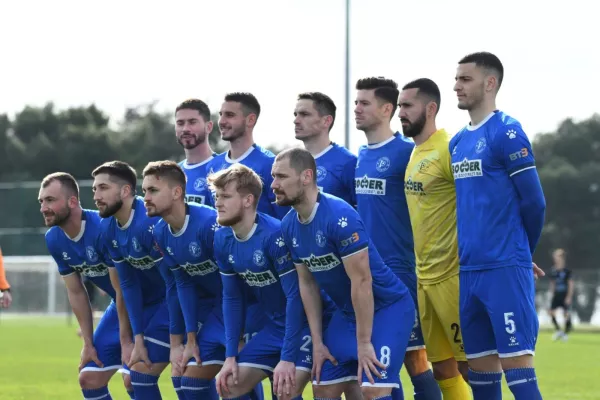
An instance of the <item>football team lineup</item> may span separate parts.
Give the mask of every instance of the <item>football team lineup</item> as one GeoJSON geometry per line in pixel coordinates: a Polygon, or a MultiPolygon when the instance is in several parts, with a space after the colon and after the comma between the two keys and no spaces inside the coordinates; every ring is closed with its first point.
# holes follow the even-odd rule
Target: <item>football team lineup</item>
{"type": "Polygon", "coordinates": [[[496,97],[505,74],[501,61],[488,51],[465,55],[457,65],[455,88],[459,110],[468,111],[470,122],[454,136],[435,124],[441,101],[438,84],[424,77],[402,85],[384,77],[369,77],[356,81],[355,126],[368,140],[356,155],[328,138],[336,116],[336,104],[324,93],[308,92],[298,95],[294,116],[295,137],[304,144],[275,154],[254,143],[253,131],[260,117],[260,104],[252,93],[228,92],[219,111],[218,129],[229,150],[216,155],[207,141],[213,126],[208,105],[200,99],[185,100],[175,108],[175,134],[187,157],[182,162],[150,161],[141,172],[141,193],[137,193],[139,173],[125,161],[109,161],[92,170],[95,210],[81,208],[78,183],[69,172],[56,172],[43,178],[38,196],[47,230],[45,242],[64,280],[71,307],[80,327],[83,344],[79,366],[79,384],[84,399],[110,399],[109,380],[120,371],[125,391],[133,399],[162,399],[159,378],[169,364],[173,391],[179,399],[265,399],[262,382],[268,378],[273,399],[301,399],[309,383],[315,399],[404,399],[399,373],[404,365],[417,400],[500,400],[503,376],[516,400],[542,400],[533,363],[539,328],[535,304],[535,278],[544,274],[532,261],[544,221],[546,204],[529,141],[518,120],[496,108],[496,97]],[[85,277],[113,299],[94,330],[91,305],[81,279],[85,277]],[[399,116],[403,132],[393,132],[389,121],[399,116]]]}

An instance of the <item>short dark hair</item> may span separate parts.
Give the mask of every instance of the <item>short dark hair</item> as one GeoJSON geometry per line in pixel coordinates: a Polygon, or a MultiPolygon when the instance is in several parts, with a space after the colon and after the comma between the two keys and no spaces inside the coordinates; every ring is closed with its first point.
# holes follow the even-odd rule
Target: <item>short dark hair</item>
{"type": "Polygon", "coordinates": [[[261,110],[260,105],[256,97],[252,93],[244,92],[233,92],[226,94],[224,100],[227,102],[237,102],[241,104],[245,117],[251,113],[255,113],[257,120],[261,110]]]}
{"type": "Polygon", "coordinates": [[[316,169],[317,169],[315,160],[311,153],[307,150],[303,148],[290,148],[280,152],[276,157],[275,161],[280,161],[285,159],[289,159],[290,167],[292,168],[299,174],[303,171],[307,170],[311,170],[313,175],[313,179],[316,184],[317,174],[316,169]]]}
{"type": "Polygon", "coordinates": [[[132,194],[135,194],[137,185],[137,173],[135,169],[127,163],[122,161],[114,160],[116,161],[112,161],[106,162],[94,169],[92,173],[92,177],[96,177],[97,175],[105,173],[108,174],[112,181],[115,178],[125,184],[130,185],[132,194]]]}
{"type": "Polygon", "coordinates": [[[394,115],[397,107],[397,102],[399,94],[398,85],[394,80],[383,77],[366,77],[358,80],[356,84],[356,90],[370,90],[374,89],[374,95],[379,99],[381,103],[390,103],[393,105],[392,116],[394,115]]]}
{"type": "Polygon", "coordinates": [[[209,122],[211,118],[211,114],[209,106],[203,101],[199,99],[194,98],[185,100],[176,107],[175,112],[176,114],[180,110],[187,109],[192,110],[196,110],[203,118],[205,122],[209,122]]]}
{"type": "Polygon", "coordinates": [[[79,187],[77,182],[75,178],[71,174],[64,172],[55,172],[44,177],[41,183],[41,187],[44,188],[48,187],[52,182],[56,181],[60,183],[62,188],[66,190],[70,196],[74,196],[79,200],[79,187]]]}
{"type": "Polygon", "coordinates": [[[159,179],[161,178],[165,178],[170,186],[173,184],[181,187],[184,195],[185,195],[186,183],[186,176],[183,170],[179,164],[170,160],[165,160],[163,161],[159,161],[149,162],[143,170],[142,175],[143,177],[150,176],[154,176],[159,179]]]}
{"type": "Polygon", "coordinates": [[[418,89],[418,95],[423,95],[437,104],[437,111],[438,113],[441,106],[441,96],[439,88],[436,83],[432,80],[427,78],[420,78],[407,83],[401,90],[414,89],[418,89]]]}
{"type": "Polygon", "coordinates": [[[474,63],[478,67],[484,68],[497,74],[498,76],[498,90],[501,85],[503,80],[504,70],[503,66],[499,58],[495,55],[489,52],[476,52],[467,55],[460,60],[457,64],[461,64],[474,63]]]}
{"type": "Polygon", "coordinates": [[[330,132],[335,122],[336,112],[336,106],[332,99],[324,93],[318,92],[306,92],[298,95],[298,100],[312,100],[314,106],[318,113],[320,117],[331,115],[332,117],[332,122],[329,128],[330,132]]]}

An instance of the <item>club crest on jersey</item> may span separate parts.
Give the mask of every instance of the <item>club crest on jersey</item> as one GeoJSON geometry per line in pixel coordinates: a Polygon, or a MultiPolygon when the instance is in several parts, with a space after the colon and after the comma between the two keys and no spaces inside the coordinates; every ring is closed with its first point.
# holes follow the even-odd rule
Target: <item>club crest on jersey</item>
{"type": "Polygon", "coordinates": [[[201,253],[201,249],[197,242],[191,242],[188,246],[189,251],[192,256],[196,258],[198,258],[199,257],[201,253]]]}
{"type": "Polygon", "coordinates": [[[327,171],[324,167],[320,166],[318,167],[317,168],[317,182],[319,182],[323,180],[327,175],[327,171]]]}
{"type": "Polygon", "coordinates": [[[391,161],[388,157],[384,156],[379,158],[376,163],[376,168],[378,172],[384,172],[388,170],[391,165],[391,161]]]}
{"type": "Polygon", "coordinates": [[[266,260],[265,259],[263,252],[260,250],[256,250],[253,254],[253,261],[255,265],[260,267],[264,265],[266,260]]]}
{"type": "Polygon", "coordinates": [[[137,252],[141,252],[141,246],[137,239],[138,238],[133,237],[131,243],[132,241],[132,246],[134,251],[137,252]]]}
{"type": "Polygon", "coordinates": [[[87,257],[90,262],[95,262],[98,260],[98,256],[96,250],[91,246],[87,246],[86,249],[86,253],[87,257]]]}
{"type": "Polygon", "coordinates": [[[194,188],[196,191],[200,191],[204,189],[206,186],[206,179],[202,178],[197,178],[194,182],[194,188]]]}
{"type": "Polygon", "coordinates": [[[482,163],[481,159],[471,160],[466,158],[463,160],[458,162],[452,163],[452,171],[455,179],[459,179],[475,177],[483,176],[482,167],[482,163]]]}
{"type": "Polygon", "coordinates": [[[315,238],[316,242],[319,247],[325,247],[326,243],[326,239],[325,236],[321,230],[318,230],[316,233],[315,238]]]}
{"type": "Polygon", "coordinates": [[[485,137],[481,137],[476,143],[475,148],[476,153],[478,153],[478,154],[485,150],[487,143],[485,137]]]}

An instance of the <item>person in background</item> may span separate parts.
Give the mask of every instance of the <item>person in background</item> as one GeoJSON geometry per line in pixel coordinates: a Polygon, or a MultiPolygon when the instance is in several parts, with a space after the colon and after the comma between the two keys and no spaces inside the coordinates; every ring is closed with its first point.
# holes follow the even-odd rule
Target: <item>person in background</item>
{"type": "Polygon", "coordinates": [[[556,331],[553,337],[554,340],[562,339],[564,341],[568,340],[567,334],[572,330],[571,316],[570,309],[574,292],[574,283],[571,270],[566,267],[566,253],[564,249],[559,248],[552,253],[554,263],[551,275],[550,290],[552,297],[550,311],[551,318],[556,331]],[[556,319],[556,312],[558,308],[562,308],[565,321],[565,327],[563,332],[556,319]]]}
{"type": "Polygon", "coordinates": [[[0,308],[9,308],[12,303],[12,297],[10,289],[10,285],[6,278],[4,267],[2,252],[0,247],[0,304],[0,308]]]}

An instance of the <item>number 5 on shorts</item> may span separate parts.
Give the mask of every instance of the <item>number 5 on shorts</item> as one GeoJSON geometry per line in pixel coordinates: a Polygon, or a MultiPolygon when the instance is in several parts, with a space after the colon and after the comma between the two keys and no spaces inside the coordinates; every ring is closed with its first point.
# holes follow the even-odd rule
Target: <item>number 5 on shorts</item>
{"type": "Polygon", "coordinates": [[[508,334],[512,334],[515,333],[516,329],[515,323],[513,319],[511,318],[515,315],[514,314],[513,312],[506,312],[508,313],[504,313],[505,329],[508,334]]]}

